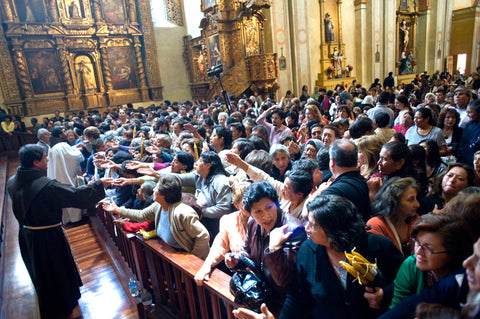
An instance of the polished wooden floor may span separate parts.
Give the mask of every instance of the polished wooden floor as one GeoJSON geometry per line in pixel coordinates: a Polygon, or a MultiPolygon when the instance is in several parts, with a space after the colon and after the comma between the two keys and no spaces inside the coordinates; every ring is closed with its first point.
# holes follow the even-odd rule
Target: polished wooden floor
{"type": "MultiPolygon", "coordinates": [[[[130,302],[121,285],[108,257],[102,247],[89,222],[82,225],[71,228],[66,231],[84,285],[81,289],[82,296],[79,302],[84,319],[137,318],[136,306],[130,302]]],[[[3,292],[0,319],[35,319],[39,318],[37,301],[34,288],[21,258],[18,245],[18,224],[11,211],[11,205],[7,205],[5,220],[4,273],[0,274],[3,278],[3,292]]],[[[18,164],[18,160],[9,160],[9,176],[13,175],[18,164]]]]}

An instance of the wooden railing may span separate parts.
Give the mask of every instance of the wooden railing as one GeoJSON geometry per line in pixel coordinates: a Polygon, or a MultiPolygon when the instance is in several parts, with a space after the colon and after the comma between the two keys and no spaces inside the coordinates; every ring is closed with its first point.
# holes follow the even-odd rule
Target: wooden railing
{"type": "Polygon", "coordinates": [[[193,278],[202,265],[204,261],[191,254],[174,249],[158,238],[145,241],[141,236],[127,233],[114,223],[114,217],[98,208],[97,213],[107,232],[112,238],[132,272],[143,286],[151,292],[155,303],[166,306],[180,318],[207,319],[233,318],[232,310],[239,306],[234,303],[234,298],[229,290],[230,276],[217,269],[213,271],[209,281],[205,282],[203,286],[197,286],[193,278]]]}
{"type": "Polygon", "coordinates": [[[23,145],[36,143],[36,138],[33,134],[24,132],[12,132],[12,135],[2,132],[0,135],[0,153],[5,152],[17,152],[23,145]]]}

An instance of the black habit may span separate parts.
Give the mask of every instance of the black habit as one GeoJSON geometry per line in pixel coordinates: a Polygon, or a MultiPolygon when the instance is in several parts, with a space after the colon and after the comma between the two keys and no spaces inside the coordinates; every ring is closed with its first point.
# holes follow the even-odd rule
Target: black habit
{"type": "Polygon", "coordinates": [[[62,208],[70,207],[81,208],[87,208],[101,199],[105,196],[103,185],[100,180],[89,185],[76,188],[47,177],[45,171],[34,169],[27,169],[19,167],[16,174],[8,181],[7,188],[12,201],[13,212],[19,223],[19,244],[22,257],[36,290],[42,318],[54,318],[70,314],[77,304],[80,297],[80,287],[82,283],[66,237],[60,224],[62,220],[62,208]],[[31,228],[49,226],[44,229],[33,229],[31,228]]]}

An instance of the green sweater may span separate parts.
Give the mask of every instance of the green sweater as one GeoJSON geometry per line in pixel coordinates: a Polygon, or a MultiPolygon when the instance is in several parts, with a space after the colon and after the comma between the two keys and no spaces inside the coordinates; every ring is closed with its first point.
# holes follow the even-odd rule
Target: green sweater
{"type": "Polygon", "coordinates": [[[390,307],[390,309],[394,307],[402,301],[407,298],[415,294],[419,294],[422,289],[425,288],[425,279],[424,281],[425,272],[417,268],[416,263],[415,256],[413,255],[405,259],[397,273],[396,277],[394,281],[394,292],[392,301],[390,307]]]}

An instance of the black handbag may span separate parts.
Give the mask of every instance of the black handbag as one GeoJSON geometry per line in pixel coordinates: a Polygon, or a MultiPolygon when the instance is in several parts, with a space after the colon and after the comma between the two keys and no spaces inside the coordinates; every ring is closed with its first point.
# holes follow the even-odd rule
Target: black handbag
{"type": "Polygon", "coordinates": [[[232,255],[240,259],[240,260],[233,270],[235,271],[230,281],[230,292],[234,295],[236,304],[254,311],[260,314],[260,307],[262,303],[266,303],[269,295],[269,292],[264,281],[262,280],[263,276],[261,271],[258,269],[253,261],[241,254],[237,253],[232,253],[232,255]]]}

